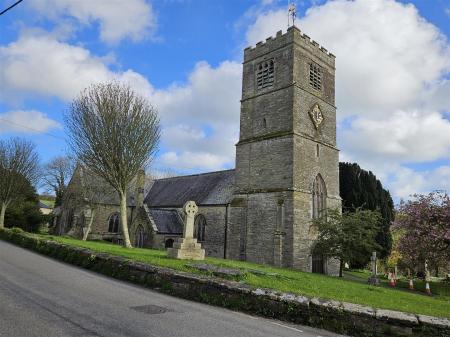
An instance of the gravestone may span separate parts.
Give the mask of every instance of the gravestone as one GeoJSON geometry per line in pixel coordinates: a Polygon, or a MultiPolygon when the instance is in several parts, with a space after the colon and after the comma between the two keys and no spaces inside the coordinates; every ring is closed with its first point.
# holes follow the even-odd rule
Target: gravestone
{"type": "Polygon", "coordinates": [[[201,248],[201,244],[197,242],[197,240],[194,236],[194,223],[195,217],[198,211],[198,208],[194,201],[187,201],[183,207],[185,214],[185,221],[183,233],[183,237],[178,239],[174,242],[173,247],[167,249],[168,256],[179,259],[204,260],[205,256],[205,250],[201,248]]]}
{"type": "Polygon", "coordinates": [[[379,285],[379,280],[377,276],[377,261],[376,252],[373,252],[371,258],[371,275],[368,280],[368,283],[372,285],[379,285]]]}

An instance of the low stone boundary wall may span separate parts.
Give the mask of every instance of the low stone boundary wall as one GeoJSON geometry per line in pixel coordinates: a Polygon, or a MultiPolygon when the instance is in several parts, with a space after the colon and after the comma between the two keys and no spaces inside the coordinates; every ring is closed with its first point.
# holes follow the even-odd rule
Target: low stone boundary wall
{"type": "Polygon", "coordinates": [[[171,295],[275,319],[321,328],[339,333],[360,337],[404,336],[423,337],[450,337],[450,320],[446,319],[367,307],[360,305],[282,293],[266,289],[255,289],[237,282],[182,272],[132,261],[116,256],[100,253],[47,240],[41,240],[13,230],[0,230],[0,238],[18,245],[66,262],[116,278],[144,286],[171,295]]]}

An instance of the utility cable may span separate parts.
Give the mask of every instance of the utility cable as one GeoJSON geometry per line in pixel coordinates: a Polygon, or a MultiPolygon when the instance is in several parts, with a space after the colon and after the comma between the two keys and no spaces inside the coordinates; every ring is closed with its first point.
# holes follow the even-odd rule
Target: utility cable
{"type": "Polygon", "coordinates": [[[22,128],[29,129],[29,130],[34,131],[40,134],[45,134],[49,136],[63,140],[65,140],[64,138],[47,132],[44,132],[40,130],[14,122],[11,121],[0,117],[0,121],[2,121],[18,126],[22,128]]]}
{"type": "Polygon", "coordinates": [[[7,12],[7,11],[11,9],[17,5],[24,0],[20,0],[18,1],[1,12],[0,11],[0,15],[2,15],[7,12]]]}

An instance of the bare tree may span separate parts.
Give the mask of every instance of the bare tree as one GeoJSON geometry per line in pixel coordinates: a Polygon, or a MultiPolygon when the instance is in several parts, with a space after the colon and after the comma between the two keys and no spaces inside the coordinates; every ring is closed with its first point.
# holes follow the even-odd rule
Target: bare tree
{"type": "Polygon", "coordinates": [[[58,156],[54,158],[43,167],[42,178],[43,184],[47,191],[51,191],[55,193],[55,206],[61,205],[62,199],[68,183],[73,173],[74,167],[73,162],[70,157],[64,156],[58,156]]]}
{"type": "Polygon", "coordinates": [[[38,168],[39,164],[38,156],[34,144],[26,140],[19,138],[14,138],[4,141],[0,140],[0,224],[0,228],[4,228],[4,219],[7,207],[13,202],[20,200],[24,191],[30,183],[33,185],[37,182],[39,176],[39,172],[38,168]]]}
{"type": "Polygon", "coordinates": [[[122,231],[125,247],[131,247],[127,219],[127,187],[140,169],[147,167],[157,148],[160,136],[160,127],[157,112],[146,99],[138,95],[128,86],[114,82],[103,84],[95,84],[84,90],[72,103],[65,119],[71,148],[78,159],[91,170],[111,185],[119,193],[122,231]]]}

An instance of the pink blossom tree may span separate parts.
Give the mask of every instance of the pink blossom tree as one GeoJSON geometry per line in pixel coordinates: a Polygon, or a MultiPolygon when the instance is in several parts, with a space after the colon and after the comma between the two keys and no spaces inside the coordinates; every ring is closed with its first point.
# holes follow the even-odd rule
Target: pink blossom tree
{"type": "Polygon", "coordinates": [[[418,266],[423,266],[426,261],[431,268],[445,267],[450,259],[450,199],[448,194],[444,192],[433,192],[426,195],[413,195],[413,200],[401,201],[392,229],[400,232],[400,237],[396,246],[402,257],[403,262],[411,268],[418,266]]]}

